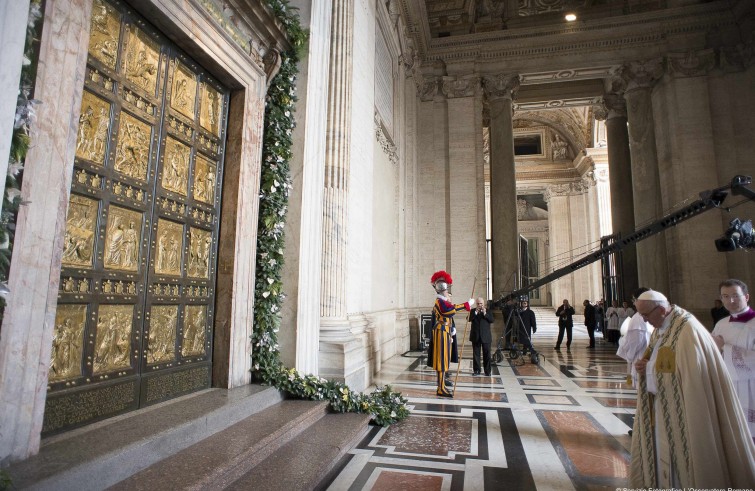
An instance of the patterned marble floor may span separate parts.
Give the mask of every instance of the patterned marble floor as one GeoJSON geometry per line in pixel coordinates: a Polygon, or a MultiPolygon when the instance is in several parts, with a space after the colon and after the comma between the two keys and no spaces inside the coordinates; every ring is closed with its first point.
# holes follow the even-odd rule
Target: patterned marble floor
{"type": "Polygon", "coordinates": [[[561,351],[553,351],[557,332],[552,310],[537,309],[538,329],[532,342],[542,355],[539,365],[507,358],[493,369],[492,377],[472,376],[470,343],[466,342],[453,400],[435,397],[435,372],[427,367],[422,352],[409,352],[383,363],[378,384],[389,384],[409,399],[411,417],[388,428],[374,427],[364,439],[341,460],[337,476],[321,487],[330,490],[500,490],[592,490],[621,488],[628,484],[630,438],[627,433],[630,428],[635,406],[635,392],[624,384],[626,363],[615,355],[616,348],[597,335],[597,348],[589,351],[587,333],[575,318],[574,341],[569,352],[563,343],[561,351]]]}

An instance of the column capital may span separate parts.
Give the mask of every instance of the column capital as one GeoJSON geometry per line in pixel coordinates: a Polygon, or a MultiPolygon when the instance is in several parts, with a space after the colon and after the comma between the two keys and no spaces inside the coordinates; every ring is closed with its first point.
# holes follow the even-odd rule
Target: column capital
{"type": "Polygon", "coordinates": [[[755,61],[755,43],[749,41],[748,43],[722,47],[720,51],[720,67],[725,72],[736,72],[743,71],[753,65],[755,61]]]}
{"type": "Polygon", "coordinates": [[[467,97],[479,95],[482,93],[482,88],[480,76],[475,75],[465,75],[463,76],[446,76],[442,77],[441,88],[444,95],[449,98],[454,98],[467,97]]]}
{"type": "Polygon", "coordinates": [[[608,111],[606,119],[612,119],[618,117],[627,117],[627,113],[626,102],[622,94],[616,93],[608,93],[603,96],[603,101],[608,111]]]}
{"type": "Polygon", "coordinates": [[[424,75],[422,79],[422,84],[419,93],[421,101],[433,101],[437,98],[443,98],[444,96],[441,90],[441,86],[440,86],[442,77],[435,75],[424,75]]]}
{"type": "Polygon", "coordinates": [[[681,78],[704,76],[716,67],[716,55],[714,49],[704,49],[695,51],[691,50],[685,53],[671,53],[667,55],[667,60],[669,73],[672,77],[681,78]]]}
{"type": "Polygon", "coordinates": [[[665,72],[665,60],[661,57],[647,60],[630,62],[623,65],[618,69],[619,75],[626,81],[626,92],[641,88],[652,88],[663,76],[665,72]]]}
{"type": "Polygon", "coordinates": [[[583,194],[587,192],[591,184],[588,183],[589,179],[579,179],[581,180],[549,185],[546,188],[544,195],[544,199],[548,204],[552,197],[565,197],[583,194]]]}
{"type": "Polygon", "coordinates": [[[513,100],[520,85],[520,74],[498,74],[498,75],[483,76],[482,85],[486,96],[491,99],[498,98],[506,98],[513,100]]]}
{"type": "Polygon", "coordinates": [[[607,107],[603,98],[601,98],[600,102],[591,106],[594,114],[594,118],[599,121],[604,121],[607,119],[609,111],[607,107]]]}

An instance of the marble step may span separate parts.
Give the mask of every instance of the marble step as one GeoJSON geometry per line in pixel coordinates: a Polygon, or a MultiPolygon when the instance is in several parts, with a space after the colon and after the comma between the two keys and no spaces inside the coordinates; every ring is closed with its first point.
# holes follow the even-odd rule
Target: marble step
{"type": "Polygon", "coordinates": [[[281,393],[269,386],[248,385],[234,389],[210,389],[108,419],[82,428],[44,439],[37,455],[12,465],[7,469],[13,482],[13,489],[28,489],[64,491],[68,490],[83,491],[104,489],[265,409],[284,400],[281,393]]]}
{"type": "MultiPolygon", "coordinates": [[[[175,489],[188,490],[223,489],[235,483],[239,478],[255,473],[257,467],[277,454],[290,442],[301,437],[327,417],[327,402],[318,402],[298,400],[285,400],[234,425],[163,460],[109,488],[110,491],[125,491],[175,489]]],[[[365,420],[361,425],[367,427],[365,420]]],[[[341,423],[330,422],[336,426],[341,423]]]]}
{"type": "Polygon", "coordinates": [[[339,470],[334,467],[348,451],[359,443],[369,431],[368,423],[370,418],[368,415],[351,413],[341,414],[330,413],[311,427],[283,446],[272,455],[226,488],[235,491],[294,491],[319,489],[317,485],[339,470]]]}

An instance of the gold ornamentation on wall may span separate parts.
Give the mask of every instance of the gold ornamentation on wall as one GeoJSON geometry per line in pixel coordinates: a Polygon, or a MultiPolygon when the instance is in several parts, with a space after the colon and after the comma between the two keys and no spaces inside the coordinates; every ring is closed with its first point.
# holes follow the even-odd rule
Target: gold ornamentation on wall
{"type": "Polygon", "coordinates": [[[93,246],[98,208],[98,202],[75,194],[71,194],[66,224],[66,230],[64,238],[64,250],[62,256],[62,264],[66,266],[90,268],[92,266],[93,246]]]}
{"type": "Polygon", "coordinates": [[[139,86],[154,96],[157,82],[159,59],[159,49],[156,43],[145,34],[142,30],[135,26],[131,25],[127,27],[128,34],[127,38],[126,61],[125,69],[128,80],[139,86]]]}
{"type": "Polygon", "coordinates": [[[183,259],[182,255],[183,245],[183,229],[181,224],[159,218],[156,241],[155,273],[159,274],[180,276],[183,259]]]}
{"type": "Polygon", "coordinates": [[[147,362],[151,364],[174,360],[176,356],[175,348],[176,332],[178,313],[178,305],[162,305],[160,306],[153,306],[151,310],[151,318],[149,332],[149,345],[147,351],[147,362]]]}
{"type": "Polygon", "coordinates": [[[172,138],[168,137],[166,140],[165,150],[163,159],[162,186],[165,189],[179,194],[186,197],[188,193],[187,189],[189,170],[190,154],[191,148],[172,138]]]}
{"type": "Polygon", "coordinates": [[[152,132],[151,126],[124,112],[121,112],[121,119],[118,134],[118,139],[115,163],[114,167],[116,171],[142,181],[146,181],[149,158],[150,143],[152,132]]]}
{"type": "Polygon", "coordinates": [[[104,264],[105,268],[129,271],[138,271],[139,245],[141,243],[142,213],[111,205],[109,209],[106,237],[104,248],[104,264]]]}
{"type": "Polygon", "coordinates": [[[76,153],[76,157],[88,160],[99,165],[103,165],[107,147],[107,142],[110,125],[110,104],[106,101],[85,90],[82,99],[81,113],[79,119],[76,153]]]}
{"type": "Polygon", "coordinates": [[[184,324],[183,334],[182,349],[181,353],[183,357],[194,356],[200,356],[205,354],[206,328],[206,314],[207,306],[199,306],[191,305],[186,307],[186,316],[184,324]]]}
{"type": "Polygon", "coordinates": [[[100,61],[111,69],[115,70],[118,48],[118,42],[120,31],[120,23],[119,14],[111,7],[101,0],[95,0],[93,4],[92,11],[89,50],[89,54],[100,61]]]}
{"type": "Polygon", "coordinates": [[[100,305],[97,321],[93,373],[100,373],[130,368],[131,344],[130,338],[133,318],[134,305],[100,305]]]}
{"type": "Polygon", "coordinates": [[[200,125],[213,134],[219,136],[219,127],[222,96],[208,84],[204,83],[202,85],[200,109],[200,125]]]}
{"type": "Polygon", "coordinates": [[[195,75],[185,68],[181,63],[174,61],[172,92],[170,104],[172,108],[193,120],[196,101],[197,83],[195,75]]]}
{"type": "Polygon", "coordinates": [[[193,195],[194,199],[210,204],[214,202],[216,175],[216,165],[198,154],[195,160],[194,187],[193,195]]]}
{"type": "Polygon", "coordinates": [[[83,346],[83,333],[85,326],[87,311],[87,305],[62,304],[57,307],[49,373],[48,377],[50,382],[54,382],[79,377],[82,373],[81,367],[83,346]]]}
{"type": "Polygon", "coordinates": [[[209,278],[209,261],[212,243],[212,236],[210,232],[192,227],[190,229],[190,240],[188,270],[188,276],[196,278],[209,278]]]}

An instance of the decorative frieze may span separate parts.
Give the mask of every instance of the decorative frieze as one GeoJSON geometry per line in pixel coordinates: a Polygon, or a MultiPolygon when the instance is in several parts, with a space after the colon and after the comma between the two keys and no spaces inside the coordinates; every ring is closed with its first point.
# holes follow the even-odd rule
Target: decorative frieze
{"type": "Polygon", "coordinates": [[[672,77],[681,78],[703,76],[707,75],[716,65],[716,55],[714,49],[707,49],[696,51],[689,51],[685,53],[679,53],[669,54],[667,57],[669,73],[672,77]]]}
{"type": "Polygon", "coordinates": [[[383,122],[376,110],[374,114],[375,132],[376,138],[382,149],[386,154],[391,162],[394,164],[398,164],[398,159],[397,148],[384,128],[383,122]]]}
{"type": "Polygon", "coordinates": [[[587,181],[587,179],[579,179],[581,180],[569,182],[549,185],[544,192],[544,200],[549,204],[551,197],[570,196],[574,196],[586,193],[591,185],[587,181]]]}

